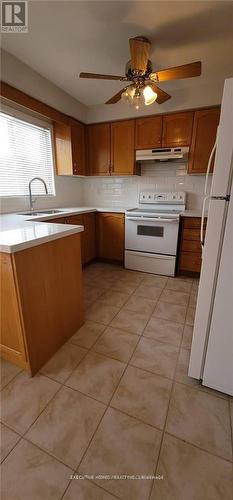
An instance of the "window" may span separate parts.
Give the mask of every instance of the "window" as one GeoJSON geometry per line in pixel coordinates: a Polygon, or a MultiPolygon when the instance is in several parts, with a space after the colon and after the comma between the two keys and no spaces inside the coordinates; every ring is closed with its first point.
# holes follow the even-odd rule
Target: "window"
{"type": "MultiPolygon", "coordinates": [[[[34,177],[40,177],[46,182],[49,195],[55,195],[54,182],[53,156],[52,143],[52,127],[49,123],[40,121],[33,117],[25,115],[18,111],[4,108],[0,113],[0,196],[16,196],[14,197],[28,195],[28,183],[34,177]]],[[[33,186],[33,194],[38,195],[45,195],[44,187],[41,182],[35,182],[33,186]]]]}

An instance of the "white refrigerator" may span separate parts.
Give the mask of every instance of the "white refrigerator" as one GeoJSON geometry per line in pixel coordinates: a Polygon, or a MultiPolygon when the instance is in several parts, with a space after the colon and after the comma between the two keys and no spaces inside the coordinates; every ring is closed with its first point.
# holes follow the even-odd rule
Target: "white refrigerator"
{"type": "Polygon", "coordinates": [[[206,234],[202,257],[202,264],[195,319],[188,376],[201,380],[204,385],[233,396],[233,185],[232,181],[233,177],[233,77],[225,81],[221,110],[220,121],[217,136],[214,169],[210,194],[204,200],[204,206],[207,199],[209,204],[206,234]]]}

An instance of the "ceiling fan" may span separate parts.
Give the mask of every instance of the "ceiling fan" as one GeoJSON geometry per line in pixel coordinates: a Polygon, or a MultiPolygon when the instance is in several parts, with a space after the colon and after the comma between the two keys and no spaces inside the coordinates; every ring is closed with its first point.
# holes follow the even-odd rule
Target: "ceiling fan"
{"type": "Polygon", "coordinates": [[[149,55],[151,44],[149,40],[142,36],[138,36],[129,40],[131,59],[126,65],[125,76],[108,75],[80,72],[80,78],[87,78],[109,80],[118,80],[124,82],[131,82],[131,84],[125,87],[106,102],[106,104],[115,104],[122,98],[123,102],[128,102],[134,105],[138,109],[142,104],[149,105],[156,101],[159,105],[171,98],[169,94],[157,86],[158,82],[201,76],[201,62],[199,61],[184,65],[161,70],[156,72],[152,71],[152,64],[149,59],[149,55]]]}

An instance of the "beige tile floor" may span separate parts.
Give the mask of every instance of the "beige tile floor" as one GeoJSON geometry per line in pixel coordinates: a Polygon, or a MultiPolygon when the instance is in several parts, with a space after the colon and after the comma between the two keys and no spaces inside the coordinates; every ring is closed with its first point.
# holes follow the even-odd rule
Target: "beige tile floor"
{"type": "Polygon", "coordinates": [[[188,377],[187,373],[192,337],[198,282],[187,278],[168,278],[124,270],[119,267],[103,264],[93,264],[84,270],[84,287],[86,322],[34,378],[6,362],[1,362],[1,438],[2,500],[140,500],[232,500],[233,476],[232,447],[233,398],[200,385],[197,381],[188,377]]]}

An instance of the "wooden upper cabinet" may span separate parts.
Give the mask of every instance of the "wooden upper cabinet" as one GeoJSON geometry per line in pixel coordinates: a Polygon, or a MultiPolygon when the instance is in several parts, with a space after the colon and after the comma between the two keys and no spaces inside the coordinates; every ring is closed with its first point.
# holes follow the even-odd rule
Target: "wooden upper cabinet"
{"type": "Polygon", "coordinates": [[[135,149],[149,149],[159,147],[161,147],[162,141],[162,116],[156,116],[154,117],[142,118],[136,120],[136,134],[135,149]]]}
{"type": "Polygon", "coordinates": [[[85,126],[77,121],[75,120],[71,120],[71,133],[72,153],[73,175],[85,175],[86,154],[85,143],[85,126]]]}
{"type": "Polygon", "coordinates": [[[130,175],[134,174],[135,170],[135,149],[134,145],[135,133],[135,120],[128,120],[124,121],[111,123],[111,175],[130,175]]]}
{"type": "Polygon", "coordinates": [[[97,213],[97,255],[99,258],[113,260],[122,262],[124,258],[124,215],[116,213],[97,213]]]}
{"type": "Polygon", "coordinates": [[[103,124],[88,125],[88,155],[89,175],[110,175],[110,123],[105,123],[103,124]]]}
{"type": "Polygon", "coordinates": [[[163,116],[163,126],[162,143],[162,147],[190,146],[192,137],[193,116],[193,112],[184,112],[182,113],[177,113],[163,116]]]}
{"type": "Polygon", "coordinates": [[[57,175],[85,175],[85,126],[75,120],[71,119],[69,123],[54,122],[54,135],[55,147],[56,163],[57,175]]]}
{"type": "MultiPolygon", "coordinates": [[[[194,112],[193,133],[191,147],[189,159],[188,172],[190,174],[195,173],[199,174],[206,173],[209,158],[210,154],[215,142],[218,124],[219,124],[220,112],[220,108],[211,108],[194,112]]],[[[211,172],[213,169],[213,164],[212,166],[211,172]]]]}
{"type": "Polygon", "coordinates": [[[54,137],[55,147],[56,167],[57,175],[73,175],[73,162],[72,158],[71,135],[71,126],[64,123],[58,122],[54,122],[54,137]]]}

